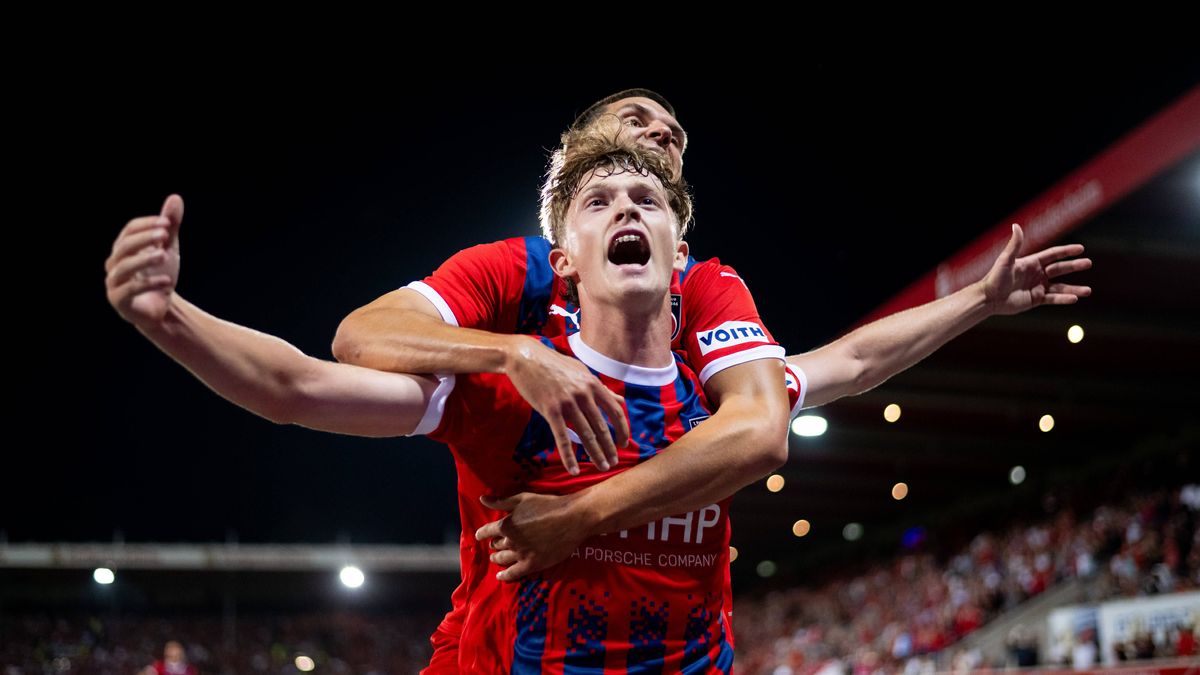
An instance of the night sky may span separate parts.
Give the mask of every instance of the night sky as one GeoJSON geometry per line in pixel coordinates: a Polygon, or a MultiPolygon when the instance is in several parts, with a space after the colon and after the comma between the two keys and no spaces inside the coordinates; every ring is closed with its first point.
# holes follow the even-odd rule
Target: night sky
{"type": "Polygon", "coordinates": [[[16,368],[0,523],[9,541],[106,541],[119,531],[126,541],[260,541],[438,543],[458,535],[453,470],[447,450],[422,439],[362,440],[273,425],[235,408],[203,387],[122,321],[105,302],[102,265],[118,229],[130,218],[155,213],[171,191],[185,197],[180,294],[213,314],[284,338],[309,354],[325,358],[339,319],[358,306],[424,275],[461,247],[536,231],[536,193],[546,154],[565,125],[593,100],[630,85],[654,88],[672,100],[691,139],[684,170],[696,194],[696,227],[689,239],[696,258],[718,256],[741,271],[776,337],[793,353],[819,346],[1200,81],[1200,56],[1032,53],[1015,59],[834,53],[687,71],[684,77],[604,71],[604,62],[552,75],[532,64],[500,75],[369,70],[321,65],[118,69],[82,61],[38,107],[15,158],[31,186],[10,195],[41,244],[14,247],[8,255],[44,271],[11,288],[16,296],[9,330],[21,334],[9,355],[16,368]]]}

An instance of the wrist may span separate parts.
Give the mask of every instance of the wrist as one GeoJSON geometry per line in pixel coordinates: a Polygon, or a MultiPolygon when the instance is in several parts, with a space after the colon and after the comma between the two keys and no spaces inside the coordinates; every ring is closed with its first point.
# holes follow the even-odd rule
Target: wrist
{"type": "Polygon", "coordinates": [[[566,507],[571,519],[575,524],[576,531],[586,537],[599,535],[616,529],[609,524],[598,491],[592,486],[571,495],[566,507]]]}
{"type": "Polygon", "coordinates": [[[499,341],[499,364],[494,372],[511,376],[515,370],[532,357],[532,350],[536,344],[534,340],[527,336],[521,335],[502,335],[499,341]]]}
{"type": "Polygon", "coordinates": [[[157,343],[167,340],[178,333],[177,327],[185,323],[182,314],[182,309],[175,293],[171,293],[168,300],[166,309],[160,318],[143,318],[139,320],[130,320],[134,327],[147,338],[157,343]]]}
{"type": "Polygon", "coordinates": [[[985,278],[967,286],[963,290],[967,296],[971,313],[980,315],[984,318],[997,314],[1000,306],[1000,299],[989,297],[985,278]]]}

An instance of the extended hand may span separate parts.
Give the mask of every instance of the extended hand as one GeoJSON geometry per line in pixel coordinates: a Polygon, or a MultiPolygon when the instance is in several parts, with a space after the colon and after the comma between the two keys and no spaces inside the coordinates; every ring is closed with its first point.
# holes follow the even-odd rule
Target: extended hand
{"type": "Polygon", "coordinates": [[[496,500],[481,496],[481,502],[489,508],[511,512],[506,517],[483,526],[475,534],[477,541],[491,540],[489,544],[493,552],[490,557],[492,562],[507,568],[496,575],[502,581],[511,582],[559,563],[571,555],[588,534],[577,513],[570,509],[571,504],[581,493],[559,496],[520,493],[507,498],[496,500]]]}
{"type": "Polygon", "coordinates": [[[1088,269],[1093,265],[1089,258],[1062,259],[1083,254],[1084,246],[1076,244],[1051,247],[1030,255],[1017,258],[1023,241],[1023,230],[1014,223],[1012,237],[981,283],[986,297],[994,314],[1012,315],[1044,304],[1059,305],[1074,304],[1079,298],[1091,295],[1091,287],[1049,282],[1054,278],[1067,274],[1088,269]]]}
{"type": "Polygon", "coordinates": [[[602,472],[618,464],[616,447],[623,447],[628,443],[630,432],[620,396],[611,391],[581,362],[546,348],[533,339],[519,335],[515,353],[505,371],[520,394],[549,424],[562,462],[570,474],[577,475],[579,470],[572,443],[568,433],[567,422],[572,425],[586,453],[602,472]],[[601,410],[607,414],[616,433],[611,433],[601,410]]]}
{"type": "Polygon", "coordinates": [[[105,263],[107,296],[110,303],[123,318],[136,325],[156,324],[162,321],[177,283],[180,269],[179,228],[183,214],[183,200],[177,195],[171,195],[165,200],[160,215],[131,219],[120,232],[105,263]]]}

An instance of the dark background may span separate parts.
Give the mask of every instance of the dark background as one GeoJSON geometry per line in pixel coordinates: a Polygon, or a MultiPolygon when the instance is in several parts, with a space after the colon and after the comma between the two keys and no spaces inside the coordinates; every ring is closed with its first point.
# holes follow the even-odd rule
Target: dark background
{"type": "Polygon", "coordinates": [[[13,282],[14,314],[34,318],[11,326],[15,375],[0,508],[0,528],[9,541],[258,541],[388,543],[453,541],[458,530],[452,463],[446,450],[423,439],[363,440],[274,426],[217,398],[120,320],[104,300],[102,265],[117,232],[129,218],[155,213],[171,191],[185,197],[180,293],[210,313],[287,339],[307,353],[326,358],[339,319],[356,307],[425,274],[463,246],[536,231],[536,194],[547,150],[573,116],[597,98],[629,86],[650,86],[672,100],[691,139],[684,169],[696,192],[696,226],[689,238],[695,257],[721,256],[746,278],[774,335],[793,353],[819,346],[1200,82],[1200,59],[1194,52],[985,55],[827,54],[669,74],[667,66],[640,72],[597,61],[555,74],[533,65],[494,75],[321,63],[128,68],[83,60],[39,97],[14,158],[26,182],[15,183],[21,230],[34,236],[9,254],[35,271],[13,282]]]}

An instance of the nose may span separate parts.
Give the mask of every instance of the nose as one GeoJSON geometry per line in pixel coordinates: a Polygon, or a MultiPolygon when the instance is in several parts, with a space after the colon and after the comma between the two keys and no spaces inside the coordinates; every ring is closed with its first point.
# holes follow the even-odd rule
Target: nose
{"type": "Polygon", "coordinates": [[[665,148],[670,145],[672,138],[672,132],[669,126],[668,126],[660,120],[654,120],[647,129],[646,136],[650,138],[653,142],[665,148]]]}
{"type": "Polygon", "coordinates": [[[627,195],[623,195],[615,205],[614,223],[620,224],[632,221],[636,222],[640,221],[641,215],[636,203],[627,195]]]}

